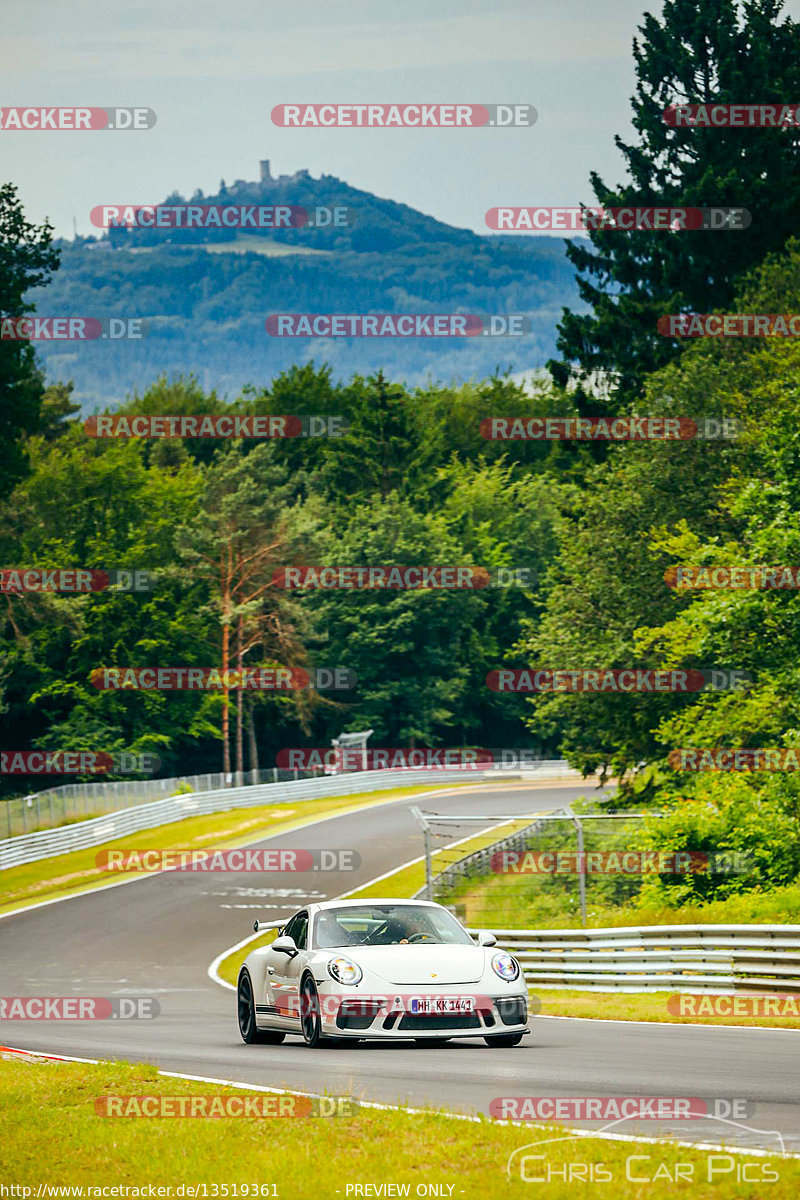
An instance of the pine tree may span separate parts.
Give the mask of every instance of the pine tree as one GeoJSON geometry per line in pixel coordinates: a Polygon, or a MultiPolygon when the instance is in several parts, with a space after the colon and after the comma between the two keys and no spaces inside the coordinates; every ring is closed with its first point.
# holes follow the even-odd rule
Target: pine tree
{"type": "MultiPolygon", "coordinates": [[[[43,374],[36,365],[34,350],[31,341],[4,336],[0,341],[0,497],[9,494],[16,483],[27,474],[28,466],[24,443],[24,436],[38,431],[45,387],[43,374]]],[[[37,227],[26,220],[14,184],[5,184],[0,189],[0,321],[15,321],[33,311],[34,306],[24,301],[28,289],[45,284],[59,263],[59,252],[52,247],[52,227],[46,222],[37,227]]]]}
{"type": "Polygon", "coordinates": [[[413,490],[417,479],[420,445],[408,396],[402,387],[390,384],[381,371],[366,380],[355,378],[347,390],[345,410],[352,423],[347,437],[332,443],[320,476],[322,487],[334,501],[347,503],[350,497],[376,494],[385,500],[391,492],[413,490]]]}
{"type": "Polygon", "coordinates": [[[800,128],[673,128],[664,121],[664,108],[674,104],[800,103],[800,27],[789,19],[779,20],[784,0],[666,0],[661,21],[647,13],[633,46],[637,72],[633,124],[640,137],[633,145],[614,138],[627,163],[631,181],[612,189],[594,172],[590,179],[597,202],[603,206],[656,205],[747,208],[753,218],[747,230],[665,232],[596,230],[567,244],[567,254],[577,270],[580,294],[593,310],[586,315],[564,310],[557,344],[563,359],[548,364],[557,384],[578,383],[576,400],[582,411],[598,411],[598,403],[586,401],[590,376],[608,383],[607,408],[614,411],[640,396],[643,376],[681,354],[682,343],[657,333],[657,319],[666,313],[722,310],[731,302],[736,280],[797,231],[800,213],[800,128]]]}

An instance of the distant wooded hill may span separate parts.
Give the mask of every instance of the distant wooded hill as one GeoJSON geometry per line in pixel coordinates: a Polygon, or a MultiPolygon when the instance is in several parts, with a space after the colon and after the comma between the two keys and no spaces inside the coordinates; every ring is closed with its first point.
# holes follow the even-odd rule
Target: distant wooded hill
{"type": "Polygon", "coordinates": [[[148,335],[141,340],[37,343],[49,381],[72,379],[84,411],[119,403],[133,391],[142,390],[160,374],[195,373],[204,387],[233,398],[246,383],[261,387],[294,362],[329,363],[336,379],[383,368],[388,376],[412,385],[434,380],[446,382],[541,367],[555,351],[555,328],[563,306],[582,308],[561,238],[483,236],[442,223],[403,204],[373,196],[327,174],[316,180],[303,172],[273,181],[263,166],[261,182],[240,181],[214,195],[170,196],[163,203],[341,206],[352,212],[353,224],[343,228],[247,230],[138,229],[113,237],[122,246],[112,248],[107,235],[61,243],[62,263],[49,286],[29,294],[41,316],[144,317],[148,335]],[[530,331],[521,337],[453,339],[413,338],[274,338],[266,334],[264,320],[273,312],[355,313],[394,312],[525,313],[530,319],[530,331]]]}

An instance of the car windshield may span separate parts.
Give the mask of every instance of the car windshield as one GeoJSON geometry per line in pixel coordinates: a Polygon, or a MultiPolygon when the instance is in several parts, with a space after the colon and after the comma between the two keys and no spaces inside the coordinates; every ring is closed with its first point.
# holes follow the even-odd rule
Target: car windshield
{"type": "Polygon", "coordinates": [[[456,919],[447,910],[410,904],[350,906],[323,910],[317,914],[314,926],[314,943],[316,948],[327,949],[356,945],[399,945],[428,943],[473,945],[473,941],[456,919]]]}

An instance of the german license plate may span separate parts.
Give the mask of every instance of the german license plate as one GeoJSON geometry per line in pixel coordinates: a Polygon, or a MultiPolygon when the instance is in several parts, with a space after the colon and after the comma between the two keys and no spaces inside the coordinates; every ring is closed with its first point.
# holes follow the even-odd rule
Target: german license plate
{"type": "Polygon", "coordinates": [[[446,1013],[470,1013],[474,1011],[474,1001],[472,997],[444,997],[418,998],[411,999],[411,1013],[435,1014],[446,1013]]]}

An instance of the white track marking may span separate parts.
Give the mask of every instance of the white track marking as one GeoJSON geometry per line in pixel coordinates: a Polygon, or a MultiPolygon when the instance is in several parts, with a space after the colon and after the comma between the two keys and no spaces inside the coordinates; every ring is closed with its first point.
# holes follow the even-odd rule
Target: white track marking
{"type": "MultiPolygon", "coordinates": [[[[681,1027],[708,1029],[717,1029],[741,1031],[776,1032],[783,1034],[788,1033],[800,1033],[800,1029],[795,1029],[775,1026],[723,1025],[708,1023],[680,1021],[671,1022],[628,1019],[619,1019],[569,1016],[558,1014],[544,1014],[540,1013],[535,1016],[535,1020],[546,1019],[577,1021],[590,1021],[594,1023],[609,1023],[631,1025],[653,1025],[672,1028],[681,1027]]],[[[614,994],[609,992],[597,993],[604,995],[614,994]]]]}

